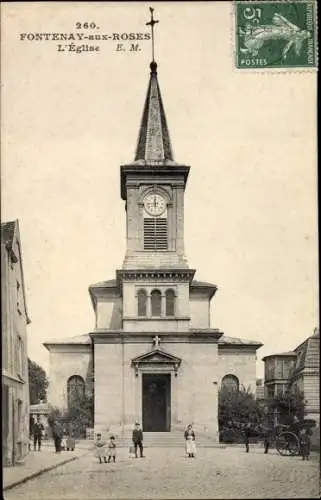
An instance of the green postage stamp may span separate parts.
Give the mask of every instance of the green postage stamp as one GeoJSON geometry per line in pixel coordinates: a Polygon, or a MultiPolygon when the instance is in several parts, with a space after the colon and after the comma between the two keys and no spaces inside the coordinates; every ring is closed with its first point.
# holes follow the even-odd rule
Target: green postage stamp
{"type": "Polygon", "coordinates": [[[312,68],[317,66],[317,42],[316,1],[271,1],[251,2],[241,1],[234,4],[235,21],[236,65],[237,69],[278,68],[312,68]]]}

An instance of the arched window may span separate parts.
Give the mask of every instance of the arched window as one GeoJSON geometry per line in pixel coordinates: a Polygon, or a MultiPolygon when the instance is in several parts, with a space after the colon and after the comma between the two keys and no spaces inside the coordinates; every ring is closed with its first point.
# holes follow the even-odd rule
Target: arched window
{"type": "Polygon", "coordinates": [[[145,290],[141,289],[142,290],[139,290],[137,295],[138,309],[138,316],[146,316],[147,312],[147,295],[145,290]]]}
{"type": "Polygon", "coordinates": [[[239,381],[237,377],[233,375],[229,374],[229,375],[224,376],[222,380],[222,384],[221,385],[222,389],[226,389],[230,392],[237,392],[239,389],[239,381]]]}
{"type": "Polygon", "coordinates": [[[151,293],[151,312],[152,316],[161,316],[161,292],[158,290],[153,290],[151,293]]]}
{"type": "Polygon", "coordinates": [[[84,397],[85,393],[85,384],[84,380],[81,376],[75,375],[69,378],[67,382],[67,387],[68,407],[69,407],[75,402],[80,400],[84,397]]]}
{"type": "Polygon", "coordinates": [[[167,290],[165,295],[166,299],[166,316],[174,316],[175,312],[175,293],[172,289],[168,289],[170,290],[167,290]]]}

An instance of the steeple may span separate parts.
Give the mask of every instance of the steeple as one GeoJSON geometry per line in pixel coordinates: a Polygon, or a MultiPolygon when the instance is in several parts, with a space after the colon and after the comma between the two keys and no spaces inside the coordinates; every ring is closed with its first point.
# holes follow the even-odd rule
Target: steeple
{"type": "Polygon", "coordinates": [[[151,164],[168,163],[173,162],[173,155],[165,113],[160,90],[157,75],[157,64],[154,59],[154,25],[159,22],[153,19],[153,10],[155,9],[150,8],[151,16],[151,21],[145,24],[151,26],[152,42],[152,61],[150,64],[150,78],[140,127],[138,140],[135,157],[135,163],[146,163],[151,164]]]}

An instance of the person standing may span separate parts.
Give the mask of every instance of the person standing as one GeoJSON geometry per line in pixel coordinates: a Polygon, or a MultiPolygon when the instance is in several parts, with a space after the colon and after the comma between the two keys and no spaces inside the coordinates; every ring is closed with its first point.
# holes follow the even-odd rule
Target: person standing
{"type": "Polygon", "coordinates": [[[188,457],[190,457],[194,458],[196,453],[196,448],[195,433],[193,429],[191,424],[190,423],[184,433],[184,436],[186,444],[186,452],[188,455],[188,457]]]}
{"type": "Polygon", "coordinates": [[[112,458],[114,463],[115,463],[116,455],[116,449],[115,438],[116,437],[112,436],[109,438],[108,447],[108,462],[109,464],[112,458]]]}
{"type": "Polygon", "coordinates": [[[270,448],[271,440],[271,430],[270,428],[266,428],[264,431],[264,437],[263,441],[264,445],[264,454],[268,454],[269,448],[270,448]]]}
{"type": "Polygon", "coordinates": [[[55,446],[55,449],[56,453],[62,452],[61,451],[61,444],[63,436],[64,431],[62,426],[59,421],[54,421],[52,428],[52,432],[55,446]]]}
{"type": "Polygon", "coordinates": [[[251,433],[251,425],[248,423],[243,430],[244,438],[245,448],[247,453],[249,453],[249,440],[251,433]]]}
{"type": "Polygon", "coordinates": [[[303,429],[301,433],[300,440],[300,445],[302,457],[303,460],[309,460],[311,445],[310,433],[307,429],[303,429]]]}
{"type": "Polygon", "coordinates": [[[140,457],[142,458],[144,457],[143,452],[143,433],[139,423],[136,423],[135,426],[134,431],[133,429],[132,439],[134,446],[135,454],[135,458],[137,458],[137,449],[139,446],[140,452],[140,457]]]}
{"type": "Polygon", "coordinates": [[[107,463],[106,450],[106,443],[102,439],[101,433],[97,433],[96,440],[94,443],[95,452],[94,456],[99,459],[99,463],[101,464],[102,462],[102,458],[103,458],[105,463],[107,463]]]}
{"type": "Polygon", "coordinates": [[[34,451],[36,451],[37,445],[38,443],[38,451],[40,451],[41,450],[42,434],[44,430],[44,427],[40,420],[40,416],[38,415],[36,420],[33,425],[33,431],[34,447],[34,451]]]}

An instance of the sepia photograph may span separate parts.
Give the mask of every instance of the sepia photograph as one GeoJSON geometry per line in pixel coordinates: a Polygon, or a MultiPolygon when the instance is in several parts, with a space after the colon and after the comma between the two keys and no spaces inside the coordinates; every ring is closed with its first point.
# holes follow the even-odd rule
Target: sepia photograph
{"type": "Polygon", "coordinates": [[[1,195],[2,451],[3,497],[8,500],[201,499],[320,498],[320,363],[317,154],[317,1],[266,1],[49,2],[1,2],[1,195]]]}

